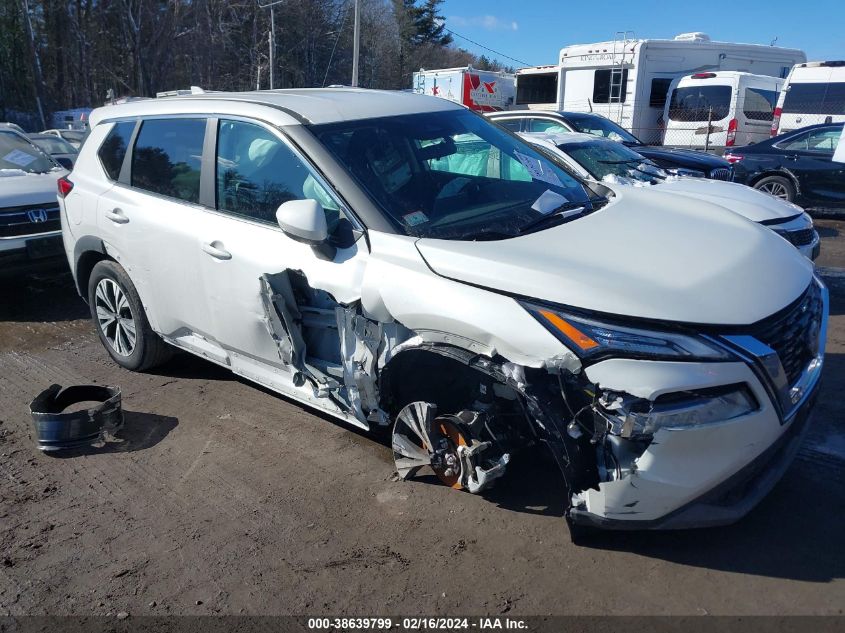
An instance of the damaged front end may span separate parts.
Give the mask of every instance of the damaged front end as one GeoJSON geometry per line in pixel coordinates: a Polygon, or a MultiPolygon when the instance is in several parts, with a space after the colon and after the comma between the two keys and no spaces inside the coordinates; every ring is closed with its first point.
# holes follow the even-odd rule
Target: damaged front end
{"type": "MultiPolygon", "coordinates": [[[[292,372],[294,385],[316,398],[326,398],[352,423],[369,430],[393,428],[391,442],[397,471],[402,480],[431,473],[447,486],[473,493],[484,492],[505,474],[512,459],[525,447],[544,445],[560,469],[568,501],[567,518],[571,525],[619,529],[685,528],[728,523],[737,520],[762,498],[786,468],[800,443],[814,399],[823,358],[827,298],[823,287],[798,307],[801,327],[813,332],[801,357],[800,378],[787,377],[773,346],[750,347],[746,337],[706,335],[672,327],[649,329],[599,320],[591,316],[539,303],[519,302],[532,318],[565,345],[555,357],[517,364],[503,357],[490,344],[451,333],[409,328],[392,319],[376,320],[356,301],[340,304],[328,292],[311,287],[302,272],[288,270],[260,278],[266,322],[283,364],[292,372]]],[[[799,318],[791,313],[782,317],[792,324],[799,318]]]]}

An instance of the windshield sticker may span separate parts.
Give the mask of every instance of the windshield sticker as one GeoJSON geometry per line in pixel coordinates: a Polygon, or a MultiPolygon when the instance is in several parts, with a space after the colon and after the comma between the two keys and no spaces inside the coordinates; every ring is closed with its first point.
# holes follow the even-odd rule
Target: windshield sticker
{"type": "Polygon", "coordinates": [[[521,153],[518,151],[514,151],[515,156],[527,169],[533,180],[538,180],[554,186],[562,187],[563,186],[557,175],[552,170],[549,165],[544,165],[544,162],[540,160],[521,153]]]}
{"type": "Polygon", "coordinates": [[[429,220],[427,216],[421,211],[416,211],[411,213],[410,213],[403,216],[403,219],[407,225],[411,227],[416,226],[427,223],[429,220]]]}
{"type": "Polygon", "coordinates": [[[545,215],[550,213],[569,202],[565,197],[551,190],[547,190],[532,204],[531,209],[545,215]]]}
{"type": "Polygon", "coordinates": [[[38,158],[18,149],[16,149],[3,157],[3,160],[13,164],[25,167],[37,159],[38,158]]]}

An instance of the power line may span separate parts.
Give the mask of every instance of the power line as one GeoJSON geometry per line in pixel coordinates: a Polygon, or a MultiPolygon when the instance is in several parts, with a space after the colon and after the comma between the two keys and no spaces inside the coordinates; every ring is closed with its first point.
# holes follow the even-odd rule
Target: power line
{"type": "Polygon", "coordinates": [[[517,59],[495,50],[481,44],[454,31],[444,26],[444,30],[451,34],[469,42],[492,53],[518,63],[524,66],[528,66],[532,65],[527,62],[517,59]]]}

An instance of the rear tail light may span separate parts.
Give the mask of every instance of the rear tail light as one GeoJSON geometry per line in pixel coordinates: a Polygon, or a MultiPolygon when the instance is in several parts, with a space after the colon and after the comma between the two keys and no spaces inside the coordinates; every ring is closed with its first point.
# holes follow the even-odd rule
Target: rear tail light
{"type": "Polygon", "coordinates": [[[75,184],[65,177],[62,177],[57,180],[58,193],[60,197],[64,199],[72,190],[75,184]]]}
{"type": "Polygon", "coordinates": [[[724,153],[724,157],[729,163],[734,164],[741,161],[744,156],[731,153],[724,153]]]}
{"type": "Polygon", "coordinates": [[[738,120],[734,118],[730,120],[728,127],[726,139],[726,146],[730,147],[734,146],[736,140],[737,128],[738,120]]]}
{"type": "Polygon", "coordinates": [[[774,111],[770,136],[774,137],[778,134],[778,130],[781,118],[782,108],[776,107],[774,111]]]}

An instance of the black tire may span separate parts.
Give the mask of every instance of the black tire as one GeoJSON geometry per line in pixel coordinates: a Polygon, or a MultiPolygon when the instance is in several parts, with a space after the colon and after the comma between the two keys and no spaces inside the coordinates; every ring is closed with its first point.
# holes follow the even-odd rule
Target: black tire
{"type": "Polygon", "coordinates": [[[95,265],[89,278],[88,289],[89,308],[100,340],[114,361],[124,368],[136,371],[144,371],[160,365],[169,360],[173,353],[173,348],[162,340],[150,327],[143,305],[135,287],[124,269],[114,261],[104,260],[95,265]],[[131,332],[134,327],[134,340],[131,332]]]}
{"type": "Polygon", "coordinates": [[[794,200],[796,193],[795,186],[789,178],[782,176],[773,175],[764,177],[754,183],[753,188],[790,202],[794,200]]]}

